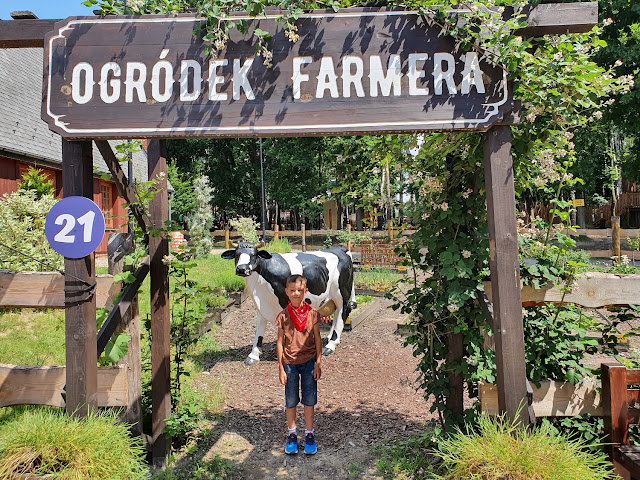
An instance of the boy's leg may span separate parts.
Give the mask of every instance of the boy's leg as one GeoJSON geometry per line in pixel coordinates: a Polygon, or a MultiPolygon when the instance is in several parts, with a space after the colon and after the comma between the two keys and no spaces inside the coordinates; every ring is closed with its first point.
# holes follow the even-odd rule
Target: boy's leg
{"type": "Polygon", "coordinates": [[[314,454],[318,451],[315,440],[313,427],[314,423],[314,416],[315,406],[317,402],[317,382],[313,376],[316,360],[315,358],[306,363],[304,369],[301,375],[302,402],[304,406],[304,413],[306,430],[305,435],[305,445],[304,452],[307,454],[314,454]]]}
{"type": "Polygon", "coordinates": [[[287,381],[285,387],[285,409],[287,425],[289,431],[285,448],[285,453],[290,454],[295,454],[298,452],[296,428],[296,415],[297,405],[299,402],[299,397],[298,393],[299,387],[299,374],[297,366],[293,365],[282,364],[287,375],[287,381]]]}
{"type": "Polygon", "coordinates": [[[314,425],[314,411],[315,407],[313,406],[304,406],[304,410],[305,426],[307,431],[313,431],[314,425]]]}
{"type": "MultiPolygon", "coordinates": [[[[291,407],[293,408],[286,408],[286,416],[287,424],[288,428],[290,431],[296,428],[296,407],[291,407]]],[[[305,423],[306,421],[306,406],[305,408],[305,423]]]]}

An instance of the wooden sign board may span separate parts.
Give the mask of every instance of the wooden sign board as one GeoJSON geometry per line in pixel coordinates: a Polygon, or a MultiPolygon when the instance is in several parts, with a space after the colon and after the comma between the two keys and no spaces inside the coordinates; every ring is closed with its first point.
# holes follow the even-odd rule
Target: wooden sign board
{"type": "Polygon", "coordinates": [[[291,43],[274,15],[254,19],[237,16],[249,22],[249,33],[245,36],[233,29],[225,49],[215,57],[205,55],[202,39],[193,33],[200,25],[194,16],[71,17],[57,24],[45,39],[42,117],[54,131],[68,139],[212,136],[343,135],[363,133],[469,129],[486,130],[513,108],[504,69],[487,62],[480,51],[461,51],[455,40],[414,12],[366,9],[353,12],[303,14],[297,22],[299,40],[291,43]],[[274,34],[269,46],[274,55],[270,60],[257,55],[253,32],[257,27],[274,34]]]}

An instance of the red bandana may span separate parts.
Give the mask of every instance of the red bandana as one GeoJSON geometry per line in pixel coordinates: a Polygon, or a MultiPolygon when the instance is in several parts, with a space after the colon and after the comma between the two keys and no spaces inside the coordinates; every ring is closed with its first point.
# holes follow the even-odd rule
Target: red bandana
{"type": "Polygon", "coordinates": [[[293,322],[295,328],[299,331],[304,331],[306,324],[310,305],[304,301],[303,301],[299,307],[294,307],[289,301],[287,308],[289,315],[293,322]]]}

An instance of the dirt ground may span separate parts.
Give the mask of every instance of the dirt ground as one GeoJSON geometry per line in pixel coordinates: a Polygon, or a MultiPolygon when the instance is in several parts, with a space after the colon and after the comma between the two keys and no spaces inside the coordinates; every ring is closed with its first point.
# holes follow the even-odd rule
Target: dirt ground
{"type": "MultiPolygon", "coordinates": [[[[344,332],[335,353],[323,359],[315,426],[318,452],[315,456],[285,455],[286,427],[284,411],[284,389],[278,382],[275,346],[276,328],[270,324],[265,335],[262,361],[256,366],[246,367],[243,362],[252,347],[255,327],[253,302],[247,301],[223,323],[216,336],[222,344],[230,349],[228,355],[211,357],[204,368],[222,382],[227,392],[223,418],[215,424],[208,445],[200,454],[205,461],[217,454],[232,461],[238,467],[232,478],[252,480],[285,478],[319,480],[355,478],[376,480],[375,457],[370,447],[382,439],[422,430],[426,421],[432,417],[421,392],[416,390],[416,361],[410,349],[402,347],[402,338],[394,332],[404,317],[387,307],[388,301],[379,299],[380,305],[377,311],[350,332],[344,332]]],[[[300,445],[304,428],[301,407],[299,407],[298,427],[300,445]]]]}

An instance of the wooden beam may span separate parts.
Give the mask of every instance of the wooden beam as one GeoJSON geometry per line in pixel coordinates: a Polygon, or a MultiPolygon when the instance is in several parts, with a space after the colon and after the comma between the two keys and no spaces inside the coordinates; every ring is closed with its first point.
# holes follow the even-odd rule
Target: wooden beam
{"type": "Polygon", "coordinates": [[[493,296],[494,334],[496,346],[497,380],[500,410],[512,419],[517,419],[524,424],[530,423],[527,408],[525,353],[520,289],[514,180],[511,152],[511,132],[509,126],[495,126],[484,134],[484,156],[489,235],[490,258],[489,262],[491,273],[493,296]]]}
{"type": "MultiPolygon", "coordinates": [[[[66,405],[68,413],[85,418],[91,410],[97,409],[97,359],[96,336],[96,299],[94,294],[89,299],[85,285],[95,283],[95,253],[88,256],[77,259],[65,258],[65,271],[75,277],[65,276],[65,328],[66,374],[66,405]],[[83,282],[75,278],[81,278],[83,282]]],[[[68,141],[62,138],[63,176],[63,197],[76,196],[93,197],[93,169],[92,146],[91,141],[68,141]]]]}
{"type": "MultiPolygon", "coordinates": [[[[151,350],[152,372],[152,461],[155,466],[165,466],[170,449],[170,438],[163,433],[166,424],[165,419],[171,415],[170,376],[170,321],[168,268],[163,262],[163,257],[169,254],[169,245],[166,233],[152,232],[149,238],[150,269],[151,275],[151,333],[152,341],[151,350]]],[[[166,163],[166,148],[164,140],[153,139],[148,142],[148,163],[149,179],[157,182],[154,187],[155,193],[149,205],[152,228],[163,230],[168,217],[167,172],[166,163]]]]}
{"type": "Polygon", "coordinates": [[[96,140],[94,141],[102,156],[109,170],[121,196],[124,198],[137,221],[144,234],[147,234],[151,221],[145,212],[140,210],[136,205],[138,201],[133,188],[129,185],[128,180],[123,171],[119,162],[107,140],[96,140]]]}
{"type": "MultiPolygon", "coordinates": [[[[598,15],[597,2],[581,2],[577,3],[559,3],[545,4],[528,7],[525,11],[528,26],[515,32],[523,36],[540,36],[546,34],[581,33],[589,31],[598,22],[598,15]]],[[[44,35],[53,30],[55,22],[62,21],[60,19],[39,20],[18,20],[0,21],[0,48],[44,47],[44,35]]],[[[507,9],[504,15],[508,15],[507,9]]]]}
{"type": "MultiPolygon", "coordinates": [[[[589,32],[598,22],[598,2],[580,2],[578,3],[561,3],[541,4],[533,6],[528,6],[524,8],[525,19],[527,26],[514,32],[515,34],[526,37],[537,37],[549,34],[582,33],[589,32]]],[[[509,16],[509,10],[505,8],[505,14],[509,16]]]]}
{"type": "MultiPolygon", "coordinates": [[[[65,402],[61,394],[66,382],[66,366],[20,366],[4,364],[0,364],[0,407],[16,405],[47,405],[57,407],[65,407],[65,402]]],[[[97,367],[97,407],[118,407],[127,405],[127,366],[97,367]]]]}
{"type": "MultiPolygon", "coordinates": [[[[65,278],[59,272],[17,272],[6,270],[0,270],[0,308],[65,308],[65,278]]],[[[114,283],[112,275],[101,274],[96,276],[97,286],[95,295],[97,308],[105,308],[109,311],[113,306],[113,301],[120,290],[120,282],[114,283]]]]}
{"type": "Polygon", "coordinates": [[[44,37],[48,32],[53,31],[55,22],[61,21],[57,19],[21,19],[19,20],[0,20],[0,48],[25,48],[38,47],[42,48],[44,45],[44,37]]]}
{"type": "Polygon", "coordinates": [[[104,322],[97,336],[97,352],[98,356],[103,352],[106,345],[118,326],[122,322],[122,318],[126,318],[141,285],[149,272],[149,258],[147,257],[138,268],[134,275],[136,280],[127,285],[117,303],[113,308],[104,322]]]}
{"type": "MultiPolygon", "coordinates": [[[[567,292],[563,292],[559,287],[549,283],[538,289],[528,286],[521,286],[521,301],[523,306],[529,306],[547,303],[561,303],[574,304],[589,308],[599,308],[613,306],[627,306],[640,304],[640,274],[612,274],[597,272],[586,272],[579,275],[574,281],[571,288],[567,292]]],[[[492,287],[491,282],[483,282],[485,292],[490,300],[492,297],[492,287]]]]}

